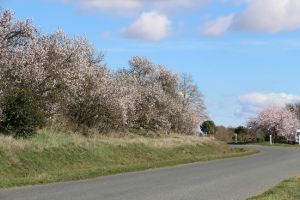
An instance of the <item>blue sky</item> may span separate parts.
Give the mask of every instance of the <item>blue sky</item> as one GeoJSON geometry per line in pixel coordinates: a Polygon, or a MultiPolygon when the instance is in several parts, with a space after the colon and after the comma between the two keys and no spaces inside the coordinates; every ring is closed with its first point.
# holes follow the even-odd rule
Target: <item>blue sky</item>
{"type": "Polygon", "coordinates": [[[51,32],[61,27],[70,35],[84,35],[92,42],[96,49],[106,53],[106,63],[113,69],[127,66],[128,59],[135,55],[146,56],[155,63],[164,65],[178,73],[185,72],[190,73],[205,96],[205,99],[211,118],[219,124],[236,126],[245,123],[246,119],[270,104],[284,105],[286,103],[300,101],[300,58],[300,0],[158,0],[154,1],[144,0],[6,0],[0,0],[1,7],[13,10],[18,18],[23,19],[29,18],[45,33],[51,32]]]}

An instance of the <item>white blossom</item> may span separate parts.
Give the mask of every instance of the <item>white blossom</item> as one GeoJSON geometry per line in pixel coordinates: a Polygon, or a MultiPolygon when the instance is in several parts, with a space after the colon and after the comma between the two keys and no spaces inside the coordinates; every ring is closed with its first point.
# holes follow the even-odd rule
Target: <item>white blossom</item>
{"type": "Polygon", "coordinates": [[[259,129],[263,131],[268,134],[271,134],[276,137],[281,136],[287,138],[291,137],[294,132],[298,129],[300,128],[300,124],[298,119],[296,115],[288,109],[276,106],[271,106],[263,111],[255,118],[250,120],[249,122],[249,126],[254,129],[259,129]]]}
{"type": "Polygon", "coordinates": [[[3,94],[16,88],[23,88],[31,91],[35,96],[39,105],[50,121],[54,123],[64,118],[76,128],[86,127],[95,128],[100,132],[106,132],[114,130],[128,130],[134,128],[141,128],[158,132],[178,132],[186,134],[193,134],[205,113],[203,98],[197,87],[191,80],[178,78],[180,77],[161,65],[156,65],[144,57],[135,56],[129,62],[129,69],[125,69],[114,72],[110,71],[108,67],[102,63],[104,57],[102,53],[97,53],[87,39],[80,37],[69,37],[62,30],[58,30],[51,34],[42,34],[28,21],[20,21],[14,18],[12,12],[6,10],[1,12],[0,18],[0,103],[3,94]],[[184,92],[184,97],[180,96],[184,92]]]}

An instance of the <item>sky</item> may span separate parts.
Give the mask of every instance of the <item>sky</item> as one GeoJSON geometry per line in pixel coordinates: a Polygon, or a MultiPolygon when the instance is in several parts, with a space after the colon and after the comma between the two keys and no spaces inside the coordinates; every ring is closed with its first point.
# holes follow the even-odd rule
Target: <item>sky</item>
{"type": "Polygon", "coordinates": [[[232,126],[245,125],[248,118],[254,116],[260,111],[270,105],[276,105],[283,106],[287,103],[300,102],[300,0],[294,0],[25,0],[0,0],[0,8],[5,9],[11,9],[19,19],[31,19],[43,33],[50,33],[58,29],[62,29],[71,36],[83,36],[88,38],[99,52],[104,52],[106,56],[105,63],[113,69],[128,67],[128,60],[135,55],[145,56],[157,64],[162,64],[177,73],[190,73],[204,95],[209,115],[218,125],[232,126]]]}

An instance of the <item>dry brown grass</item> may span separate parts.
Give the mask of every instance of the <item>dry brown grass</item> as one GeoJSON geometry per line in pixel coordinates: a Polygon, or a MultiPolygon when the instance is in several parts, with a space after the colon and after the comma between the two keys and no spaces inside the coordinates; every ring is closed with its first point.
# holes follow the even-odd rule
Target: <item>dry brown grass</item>
{"type": "Polygon", "coordinates": [[[58,147],[62,145],[68,145],[70,144],[81,147],[98,145],[103,143],[107,144],[116,145],[125,145],[137,143],[138,144],[143,144],[150,147],[162,148],[163,147],[167,148],[176,147],[184,145],[198,145],[212,143],[218,143],[215,139],[211,138],[207,138],[194,136],[188,136],[176,134],[172,134],[165,136],[150,137],[146,137],[134,135],[127,135],[120,137],[115,136],[117,135],[103,136],[99,135],[90,137],[83,136],[79,134],[73,134],[59,133],[47,130],[41,130],[37,135],[32,138],[26,139],[16,139],[10,136],[0,135],[0,147],[6,150],[17,149],[25,149],[29,147],[33,147],[39,150],[58,147]]]}
{"type": "Polygon", "coordinates": [[[162,148],[163,147],[169,148],[170,147],[176,147],[184,145],[198,145],[210,143],[217,143],[217,141],[212,138],[208,138],[193,136],[188,136],[176,134],[169,134],[171,135],[151,138],[138,136],[126,136],[121,138],[111,137],[99,137],[98,139],[103,142],[106,143],[112,144],[123,145],[137,143],[143,144],[152,147],[162,148]]]}

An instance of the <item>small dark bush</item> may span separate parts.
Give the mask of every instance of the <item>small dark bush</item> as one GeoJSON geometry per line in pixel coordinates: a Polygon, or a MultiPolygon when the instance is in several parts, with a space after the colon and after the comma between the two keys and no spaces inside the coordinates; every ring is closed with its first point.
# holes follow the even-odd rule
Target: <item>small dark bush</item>
{"type": "Polygon", "coordinates": [[[3,123],[4,128],[7,133],[15,136],[16,137],[26,137],[31,135],[35,133],[37,128],[42,127],[45,123],[45,119],[44,115],[40,110],[37,105],[36,101],[33,94],[29,91],[22,89],[16,89],[7,93],[4,98],[2,103],[3,113],[4,118],[3,123]]]}
{"type": "Polygon", "coordinates": [[[260,143],[265,142],[265,139],[263,138],[256,138],[256,142],[260,143]]]}
{"type": "Polygon", "coordinates": [[[203,122],[201,126],[200,127],[202,132],[203,132],[207,134],[212,135],[216,133],[217,132],[217,128],[214,122],[214,121],[209,120],[204,122],[203,122]]]}

